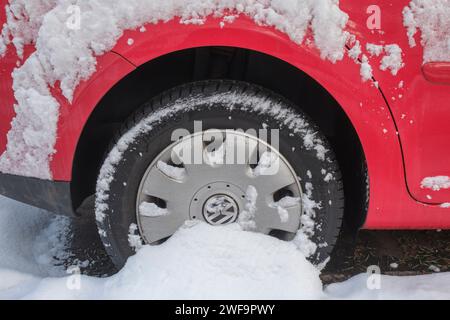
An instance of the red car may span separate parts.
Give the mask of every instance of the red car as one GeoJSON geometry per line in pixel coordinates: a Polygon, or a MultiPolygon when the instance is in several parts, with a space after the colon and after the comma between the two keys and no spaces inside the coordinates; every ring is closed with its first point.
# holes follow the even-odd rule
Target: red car
{"type": "MultiPolygon", "coordinates": [[[[0,65],[0,194],[54,212],[75,217],[95,211],[100,235],[115,264],[120,267],[139,245],[160,243],[169,237],[187,220],[201,220],[216,225],[238,222],[244,227],[297,243],[312,260],[322,263],[329,256],[344,221],[352,229],[450,229],[450,61],[427,54],[419,43],[420,35],[407,32],[408,13],[414,13],[414,1],[369,1],[340,0],[339,7],[348,17],[339,36],[346,36],[343,55],[330,55],[321,44],[315,21],[300,40],[283,24],[290,16],[287,9],[284,20],[257,20],[246,7],[233,6],[228,13],[214,14],[191,21],[178,18],[150,21],[142,27],[125,28],[110,47],[98,49],[91,43],[95,68],[71,89],[64,74],[72,72],[73,68],[46,70],[42,55],[51,41],[38,40],[52,28],[44,28],[52,19],[42,20],[39,33],[28,23],[30,39],[23,35],[20,43],[14,41],[14,27],[3,33],[5,46],[0,65]],[[240,165],[216,161],[229,140],[251,151],[240,165]],[[199,163],[187,161],[185,155],[177,158],[179,149],[201,155],[199,163]],[[249,133],[269,129],[278,134],[273,140],[249,133]],[[263,174],[273,163],[272,155],[277,157],[278,170],[270,174],[263,174]],[[204,140],[221,134],[225,140],[209,151],[214,139],[204,140]],[[43,88],[39,72],[58,76],[43,78],[43,88]],[[40,60],[42,69],[30,65],[40,60]],[[268,152],[257,152],[263,145],[268,152]],[[57,135],[45,135],[53,129],[57,135]],[[248,161],[254,154],[256,162],[248,161]]],[[[21,11],[0,0],[0,25],[21,19],[21,11]]],[[[68,50],[61,41],[52,52],[68,50]]],[[[49,61],[48,65],[64,67],[64,62],[49,61]]],[[[51,60],[62,56],[49,54],[51,60]]]]}

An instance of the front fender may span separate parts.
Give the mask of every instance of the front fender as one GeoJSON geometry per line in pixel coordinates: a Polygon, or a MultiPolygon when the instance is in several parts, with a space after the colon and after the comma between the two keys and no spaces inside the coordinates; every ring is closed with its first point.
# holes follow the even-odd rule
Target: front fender
{"type": "Polygon", "coordinates": [[[61,181],[70,181],[72,176],[72,167],[78,142],[83,131],[84,127],[95,108],[108,91],[128,74],[135,70],[135,66],[114,52],[110,52],[98,58],[97,63],[97,70],[95,74],[86,81],[82,82],[77,88],[74,94],[73,104],[71,104],[62,96],[61,92],[53,92],[53,94],[58,100],[60,104],[60,116],[58,124],[58,135],[55,147],[56,152],[51,162],[51,168],[54,180],[61,181]]]}

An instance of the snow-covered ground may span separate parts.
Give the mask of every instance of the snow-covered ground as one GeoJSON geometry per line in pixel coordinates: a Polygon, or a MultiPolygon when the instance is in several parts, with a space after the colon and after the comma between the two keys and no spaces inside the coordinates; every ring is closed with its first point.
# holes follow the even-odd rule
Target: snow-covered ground
{"type": "Polygon", "coordinates": [[[359,275],[345,282],[323,287],[318,272],[292,244],[254,233],[241,231],[237,225],[225,227],[211,227],[205,224],[192,224],[180,229],[177,234],[161,246],[145,247],[129,260],[124,269],[114,276],[107,278],[80,276],[71,267],[69,275],[57,262],[65,259],[68,254],[69,219],[56,217],[41,211],[0,197],[0,299],[28,298],[33,299],[127,299],[135,298],[150,299],[266,299],[450,299],[450,273],[410,277],[399,277],[359,275]]]}

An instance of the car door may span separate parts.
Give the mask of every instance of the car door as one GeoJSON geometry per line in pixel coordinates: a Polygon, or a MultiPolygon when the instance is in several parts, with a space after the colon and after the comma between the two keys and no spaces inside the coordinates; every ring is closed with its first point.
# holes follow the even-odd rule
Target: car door
{"type": "MultiPolygon", "coordinates": [[[[435,180],[445,181],[450,175],[450,62],[436,61],[430,61],[424,65],[423,55],[424,51],[420,41],[420,31],[415,36],[417,44],[414,48],[410,46],[404,22],[403,9],[410,4],[410,0],[362,0],[357,2],[350,0],[341,0],[341,6],[350,16],[349,29],[354,32],[361,41],[363,51],[368,57],[373,70],[373,74],[389,105],[398,130],[398,134],[402,147],[404,158],[406,181],[410,193],[416,200],[432,204],[439,204],[450,201],[450,179],[446,186],[444,182],[440,186],[429,184],[435,180]],[[380,69],[381,61],[386,53],[377,56],[370,56],[366,49],[367,43],[385,46],[391,44],[397,44],[403,51],[402,57],[404,65],[395,76],[388,70],[384,71],[380,69]],[[373,28],[374,17],[379,19],[379,28],[373,28]]],[[[389,150],[383,150],[379,152],[389,152],[389,150]]],[[[450,30],[449,34],[446,39],[450,39],[450,30]]]]}

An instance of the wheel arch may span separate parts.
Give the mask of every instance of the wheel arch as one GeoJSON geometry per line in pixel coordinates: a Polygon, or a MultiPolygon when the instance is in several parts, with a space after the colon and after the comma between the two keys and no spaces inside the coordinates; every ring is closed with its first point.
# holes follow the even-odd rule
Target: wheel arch
{"type": "Polygon", "coordinates": [[[360,199],[360,201],[347,201],[346,220],[354,228],[359,228],[365,221],[367,194],[359,191],[365,189],[365,181],[361,173],[352,173],[350,169],[360,166],[363,173],[365,166],[365,158],[359,138],[344,111],[333,97],[317,82],[302,71],[283,61],[262,53],[241,48],[221,47],[203,47],[177,51],[152,60],[132,72],[114,86],[102,99],[93,111],[86,123],[78,143],[74,161],[71,188],[74,207],[78,208],[87,197],[91,196],[95,188],[96,177],[104,154],[114,133],[131,114],[145,102],[159,93],[178,85],[188,82],[217,78],[244,81],[260,85],[286,97],[308,113],[324,132],[332,143],[343,171],[347,198],[352,199],[360,199]],[[356,157],[348,158],[348,146],[353,146],[356,157]],[[258,70],[271,69],[271,76],[261,75],[258,70]],[[167,76],[154,77],[150,76],[156,74],[162,75],[164,70],[167,76]],[[298,90],[299,85],[305,90],[298,90]]]}
{"type": "Polygon", "coordinates": [[[376,190],[386,188],[377,183],[383,177],[385,183],[398,186],[400,182],[404,183],[401,155],[395,128],[388,109],[379,90],[371,82],[362,83],[359,74],[359,66],[347,58],[335,64],[321,59],[318,51],[305,45],[299,46],[274,29],[256,25],[252,22],[240,18],[229,28],[220,29],[214,21],[201,26],[184,26],[174,22],[147,26],[147,33],[143,35],[137,31],[127,31],[113,50],[138,68],[116,83],[93,109],[80,135],[75,154],[72,169],[72,195],[74,207],[80,206],[85,198],[95,190],[95,180],[103,154],[92,161],[92,150],[105,152],[108,145],[106,139],[120,126],[121,122],[143,103],[155,95],[176,85],[191,81],[219,78],[246,81],[261,85],[287,97],[305,110],[329,137],[337,133],[340,138],[330,139],[335,147],[345,176],[346,190],[347,205],[346,220],[356,228],[363,226],[366,219],[368,194],[363,186],[367,185],[366,177],[354,170],[356,165],[367,164],[369,175],[378,179],[370,179],[371,201],[378,200],[376,190]],[[251,64],[252,72],[244,75],[238,65],[251,64]],[[391,169],[386,176],[380,163],[388,165],[391,169]],[[391,150],[389,154],[381,155],[378,151],[387,148],[391,150]],[[135,45],[131,47],[126,44],[128,38],[133,38],[135,45]],[[306,103],[299,100],[301,93],[306,94],[306,103]],[[175,34],[171,41],[167,41],[168,35],[175,34]],[[143,50],[151,45],[155,50],[143,50]],[[303,85],[304,90],[297,89],[299,84],[303,85]],[[362,199],[355,204],[354,198],[362,199]],[[208,63],[198,63],[207,59],[208,63]]]}

